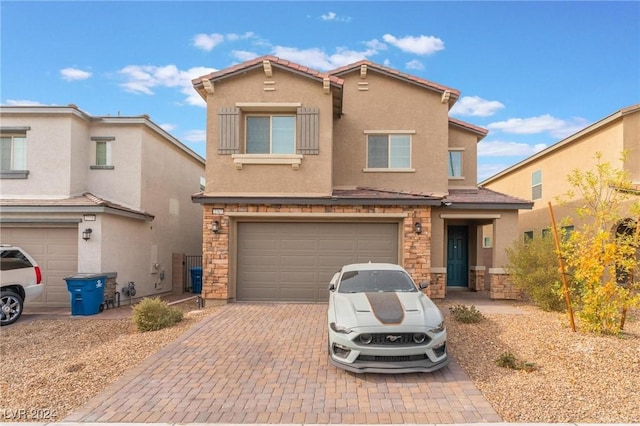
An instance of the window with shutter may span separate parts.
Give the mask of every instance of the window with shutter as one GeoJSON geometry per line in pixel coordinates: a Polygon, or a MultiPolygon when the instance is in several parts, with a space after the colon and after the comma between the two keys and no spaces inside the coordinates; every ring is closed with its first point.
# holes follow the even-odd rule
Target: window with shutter
{"type": "Polygon", "coordinates": [[[316,107],[301,107],[297,109],[297,139],[298,143],[297,150],[298,154],[319,154],[319,109],[316,107]]]}
{"type": "Polygon", "coordinates": [[[240,112],[239,108],[232,107],[230,108],[221,108],[218,113],[219,121],[219,139],[218,154],[236,154],[240,152],[239,129],[240,119],[239,121],[240,112]]]}

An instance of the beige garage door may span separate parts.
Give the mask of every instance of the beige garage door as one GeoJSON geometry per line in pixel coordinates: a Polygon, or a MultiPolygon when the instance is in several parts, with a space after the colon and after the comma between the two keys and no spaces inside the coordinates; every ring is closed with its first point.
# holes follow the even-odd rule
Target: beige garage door
{"type": "Polygon", "coordinates": [[[270,223],[239,223],[238,228],[238,256],[236,301],[274,301],[323,302],[328,300],[328,284],[331,278],[344,264],[362,262],[387,262],[398,263],[398,225],[393,223],[270,223]]]}
{"type": "Polygon", "coordinates": [[[23,248],[34,258],[41,268],[45,285],[43,294],[28,306],[70,307],[69,295],[64,278],[76,274],[78,253],[77,240],[77,228],[13,228],[3,226],[2,235],[2,243],[16,245],[23,248]]]}

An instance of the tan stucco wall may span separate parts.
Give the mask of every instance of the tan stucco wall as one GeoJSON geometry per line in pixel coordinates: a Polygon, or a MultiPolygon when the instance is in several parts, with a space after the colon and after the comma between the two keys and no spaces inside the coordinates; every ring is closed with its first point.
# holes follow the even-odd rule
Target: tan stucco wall
{"type": "MultiPolygon", "coordinates": [[[[226,194],[236,194],[313,195],[320,196],[332,194],[331,168],[333,135],[332,95],[324,93],[322,81],[314,80],[274,67],[272,78],[268,78],[261,69],[250,71],[240,76],[216,81],[214,85],[214,94],[207,96],[207,156],[206,193],[219,195],[226,194]],[[220,107],[233,108],[237,102],[266,103],[299,103],[304,107],[318,107],[320,111],[319,116],[319,155],[304,155],[300,167],[297,171],[290,165],[244,165],[241,171],[236,169],[231,155],[217,155],[219,130],[218,113],[220,107]],[[265,81],[276,83],[265,86],[265,81]],[[271,91],[265,91],[265,87],[275,89],[271,91]]],[[[240,150],[244,152],[245,117],[247,112],[243,111],[240,118],[240,150]]],[[[291,110],[295,115],[295,107],[291,110]]]]}
{"type": "Polygon", "coordinates": [[[574,170],[578,169],[584,171],[595,170],[596,164],[595,153],[599,151],[602,155],[601,162],[609,162],[616,168],[622,168],[621,155],[624,148],[623,141],[623,130],[622,121],[618,120],[554,150],[531,161],[502,176],[496,178],[485,184],[487,188],[521,198],[530,200],[532,196],[531,176],[534,171],[542,170],[542,198],[534,200],[533,210],[524,210],[520,212],[519,230],[517,235],[522,236],[523,232],[531,230],[541,230],[550,226],[548,203],[551,202],[557,222],[572,212],[571,208],[561,206],[556,197],[566,194],[570,187],[566,177],[574,170]]]}
{"type": "Polygon", "coordinates": [[[640,112],[635,113],[623,116],[623,128],[624,148],[628,154],[625,164],[625,169],[629,171],[631,180],[640,185],[640,112]]]}
{"type": "Polygon", "coordinates": [[[448,105],[440,102],[442,94],[402,82],[395,78],[383,76],[373,71],[367,73],[366,79],[362,80],[358,69],[357,71],[344,76],[343,103],[343,116],[335,122],[334,147],[334,186],[339,187],[352,187],[361,186],[395,190],[447,192],[448,105]],[[413,172],[364,172],[366,165],[366,146],[367,137],[364,130],[413,130],[411,159],[413,172]],[[367,91],[358,90],[358,82],[367,82],[367,91]]]}

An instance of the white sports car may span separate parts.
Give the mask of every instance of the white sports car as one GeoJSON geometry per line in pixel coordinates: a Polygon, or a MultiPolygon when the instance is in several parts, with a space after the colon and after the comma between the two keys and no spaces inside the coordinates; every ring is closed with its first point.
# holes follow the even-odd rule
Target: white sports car
{"type": "Polygon", "coordinates": [[[447,365],[449,361],[446,350],[446,332],[443,316],[438,307],[421,291],[427,284],[422,284],[418,287],[404,269],[397,265],[381,263],[348,264],[333,276],[329,286],[330,293],[328,312],[328,349],[331,363],[346,370],[358,373],[379,373],[432,372],[447,365]]]}

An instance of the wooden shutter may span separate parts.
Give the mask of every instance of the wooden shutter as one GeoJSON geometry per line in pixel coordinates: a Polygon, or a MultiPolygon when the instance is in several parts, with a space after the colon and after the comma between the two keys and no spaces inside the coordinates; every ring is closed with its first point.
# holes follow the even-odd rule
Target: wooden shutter
{"type": "Polygon", "coordinates": [[[218,150],[218,154],[235,154],[240,152],[239,130],[240,112],[239,108],[234,107],[226,108],[219,108],[218,118],[219,116],[219,129],[218,150]]]}
{"type": "Polygon", "coordinates": [[[319,114],[319,109],[316,107],[299,107],[297,110],[297,154],[319,154],[319,122],[318,118],[319,114]]]}

